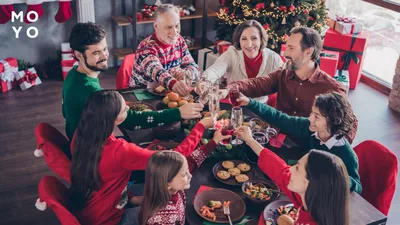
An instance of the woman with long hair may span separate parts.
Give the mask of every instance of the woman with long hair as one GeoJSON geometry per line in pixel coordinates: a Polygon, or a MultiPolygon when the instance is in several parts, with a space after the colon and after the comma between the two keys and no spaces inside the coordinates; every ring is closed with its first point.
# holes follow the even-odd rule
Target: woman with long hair
{"type": "Polygon", "coordinates": [[[360,179],[358,172],[358,159],[356,154],[345,137],[351,132],[352,125],[356,120],[350,104],[343,95],[335,92],[331,93],[321,94],[316,97],[309,117],[302,117],[290,116],[275,109],[267,105],[248,98],[242,95],[238,100],[242,106],[246,106],[251,110],[261,116],[262,119],[280,129],[280,132],[299,139],[306,150],[315,149],[327,151],[341,158],[346,166],[350,179],[350,191],[361,193],[362,189],[360,179]]]}
{"type": "MultiPolygon", "coordinates": [[[[133,143],[129,143],[121,138],[117,139],[112,133],[115,126],[121,124],[125,119],[129,109],[120,93],[113,91],[103,90],[94,93],[89,97],[83,110],[72,144],[72,152],[73,158],[71,166],[71,199],[70,205],[71,209],[78,218],[81,224],[88,224],[93,225],[100,224],[112,225],[119,224],[124,212],[124,206],[127,204],[128,200],[132,203],[137,203],[141,199],[130,194],[128,198],[127,185],[132,170],[144,170],[149,159],[156,151],[141,148],[133,143]]],[[[185,156],[189,156],[195,149],[199,142],[205,129],[213,127],[214,123],[213,118],[206,118],[197,123],[185,140],[178,146],[174,150],[181,153],[185,156]]],[[[215,141],[201,147],[207,149],[213,149],[216,145],[215,141]]]]}
{"type": "MultiPolygon", "coordinates": [[[[164,151],[158,152],[152,156],[148,162],[146,170],[146,181],[144,191],[143,200],[138,218],[140,225],[156,225],[161,224],[166,225],[185,224],[185,218],[186,198],[184,190],[190,188],[190,182],[192,177],[191,173],[201,165],[211,151],[211,148],[200,148],[195,150],[192,154],[186,157],[178,152],[170,151],[164,151]]],[[[229,136],[222,136],[221,130],[217,130],[214,135],[212,142],[218,143],[229,136]]]]}
{"type": "MultiPolygon", "coordinates": [[[[258,142],[253,139],[251,131],[249,127],[240,127],[236,133],[240,139],[245,141],[259,157],[258,164],[261,169],[293,202],[299,213],[297,221],[293,224],[326,225],[349,225],[349,178],[346,167],[340,158],[326,151],[312,150],[300,159],[297,164],[290,167],[280,158],[268,149],[261,146],[258,142]]],[[[265,224],[266,218],[260,217],[259,225],[265,224]]]]}

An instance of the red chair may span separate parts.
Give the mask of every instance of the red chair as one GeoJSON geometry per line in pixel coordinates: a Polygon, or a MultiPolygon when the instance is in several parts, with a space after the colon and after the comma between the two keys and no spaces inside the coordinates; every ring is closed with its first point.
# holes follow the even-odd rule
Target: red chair
{"type": "Polygon", "coordinates": [[[49,168],[51,169],[58,175],[69,183],[70,183],[70,172],[71,160],[70,143],[64,135],[60,133],[57,129],[50,125],[46,123],[40,123],[35,130],[35,134],[37,142],[37,148],[34,153],[36,157],[44,156],[46,162],[49,168]]]}
{"type": "Polygon", "coordinates": [[[130,86],[128,86],[130,79],[130,78],[132,75],[132,70],[134,65],[135,55],[136,54],[130,54],[125,56],[119,69],[117,73],[116,80],[116,90],[128,88],[130,86]]]}
{"type": "Polygon", "coordinates": [[[69,200],[69,192],[68,188],[63,185],[57,178],[50,176],[44,176],[41,180],[38,187],[39,197],[35,205],[38,210],[44,211],[48,207],[50,207],[56,215],[58,219],[62,225],[80,225],[80,224],[76,217],[68,210],[69,200]]]}
{"type": "Polygon", "coordinates": [[[361,196],[374,206],[384,214],[387,215],[389,211],[396,187],[396,183],[398,171],[398,160],[395,154],[384,146],[375,141],[368,140],[359,144],[354,148],[359,160],[359,171],[362,188],[361,196]]]}

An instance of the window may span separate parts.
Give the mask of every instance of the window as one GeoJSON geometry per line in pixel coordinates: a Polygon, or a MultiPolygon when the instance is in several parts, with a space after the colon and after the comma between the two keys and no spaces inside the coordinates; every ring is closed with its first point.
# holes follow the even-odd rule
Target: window
{"type": "Polygon", "coordinates": [[[386,8],[400,7],[400,0],[344,0],[327,0],[326,3],[329,10],[329,15],[333,16],[338,13],[341,14],[356,18],[363,23],[364,27],[363,29],[371,33],[367,45],[366,53],[364,51],[362,73],[391,88],[397,60],[399,58],[400,48],[400,13],[386,8]],[[379,3],[383,7],[375,5],[379,3]],[[367,2],[375,2],[373,4],[367,2]]]}

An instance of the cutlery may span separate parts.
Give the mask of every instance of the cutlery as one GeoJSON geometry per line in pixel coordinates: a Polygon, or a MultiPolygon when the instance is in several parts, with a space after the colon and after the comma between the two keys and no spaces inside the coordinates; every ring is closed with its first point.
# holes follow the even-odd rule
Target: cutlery
{"type": "Polygon", "coordinates": [[[223,208],[224,214],[228,217],[229,223],[231,225],[233,225],[230,217],[230,211],[229,206],[228,206],[224,204],[223,208]]]}

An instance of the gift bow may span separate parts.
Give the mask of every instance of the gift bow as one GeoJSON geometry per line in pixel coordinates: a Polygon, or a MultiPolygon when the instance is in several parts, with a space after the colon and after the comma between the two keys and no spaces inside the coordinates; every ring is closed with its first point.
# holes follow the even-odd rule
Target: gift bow
{"type": "Polygon", "coordinates": [[[352,18],[345,16],[340,15],[336,15],[336,21],[347,23],[353,23],[355,22],[355,18],[353,16],[352,18]]]}
{"type": "Polygon", "coordinates": [[[339,70],[338,73],[338,75],[333,77],[339,82],[344,83],[342,82],[347,82],[347,79],[345,75],[342,74],[343,70],[339,70]]]}
{"type": "Polygon", "coordinates": [[[11,67],[8,62],[4,60],[0,60],[0,63],[3,64],[4,68],[4,72],[0,73],[0,79],[5,82],[10,82],[15,80],[16,79],[16,75],[18,72],[18,68],[16,67],[11,67]]]}
{"type": "Polygon", "coordinates": [[[18,84],[21,84],[26,81],[27,82],[31,84],[33,87],[35,84],[37,76],[38,78],[37,74],[28,70],[24,70],[25,76],[18,80],[18,84]]]}

